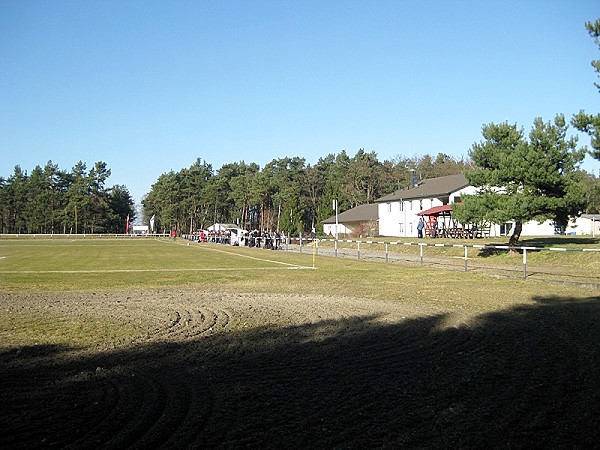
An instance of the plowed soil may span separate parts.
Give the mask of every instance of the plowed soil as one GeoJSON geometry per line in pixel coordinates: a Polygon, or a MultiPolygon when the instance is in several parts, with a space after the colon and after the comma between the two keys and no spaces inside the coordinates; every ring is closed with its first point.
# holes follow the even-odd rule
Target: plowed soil
{"type": "Polygon", "coordinates": [[[351,448],[594,448],[600,444],[600,300],[596,295],[584,300],[542,297],[500,312],[459,311],[439,306],[417,306],[400,302],[319,296],[288,296],[199,292],[193,290],[170,289],[114,293],[0,294],[0,313],[28,312],[62,316],[104,317],[141,326],[144,331],[128,339],[78,348],[59,345],[3,346],[0,342],[0,448],[351,448]]]}

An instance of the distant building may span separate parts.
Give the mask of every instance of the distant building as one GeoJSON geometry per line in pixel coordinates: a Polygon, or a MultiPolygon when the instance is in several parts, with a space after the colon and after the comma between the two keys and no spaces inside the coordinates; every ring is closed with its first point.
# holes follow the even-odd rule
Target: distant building
{"type": "Polygon", "coordinates": [[[413,237],[417,236],[417,227],[420,217],[418,213],[438,206],[449,205],[460,202],[463,194],[475,194],[476,190],[468,181],[463,174],[453,175],[423,180],[411,188],[398,190],[390,194],[377,199],[379,222],[379,233],[383,236],[413,237]]]}
{"type": "Polygon", "coordinates": [[[236,230],[240,228],[236,225],[234,224],[222,223],[216,223],[212,225],[206,230],[210,231],[214,231],[218,232],[221,231],[225,231],[234,229],[236,230]]]}
{"type": "MultiPolygon", "coordinates": [[[[374,236],[379,235],[378,216],[378,204],[364,204],[338,214],[337,221],[337,235],[340,236],[354,235],[359,236],[374,236]]],[[[323,221],[323,232],[328,235],[336,236],[336,217],[335,215],[323,221]]]]}
{"type": "Polygon", "coordinates": [[[133,225],[132,228],[132,234],[148,234],[149,227],[145,225],[133,225]]]}
{"type": "MultiPolygon", "coordinates": [[[[438,207],[448,205],[450,211],[453,204],[460,203],[463,195],[477,194],[477,189],[471,185],[463,174],[453,175],[429,179],[414,184],[411,188],[398,190],[374,201],[378,206],[379,235],[384,236],[407,237],[417,237],[416,227],[423,212],[438,207]]],[[[533,220],[524,223],[521,236],[547,236],[559,234],[571,234],[600,236],[600,215],[591,215],[585,214],[570,221],[566,227],[559,227],[551,220],[547,220],[542,223],[533,220]]],[[[511,235],[514,226],[513,222],[498,224],[490,224],[490,236],[496,236],[511,235]]]]}
{"type": "Polygon", "coordinates": [[[590,235],[594,237],[600,237],[600,214],[583,214],[575,220],[570,222],[566,230],[565,229],[566,233],[575,233],[578,235],[590,235]]]}

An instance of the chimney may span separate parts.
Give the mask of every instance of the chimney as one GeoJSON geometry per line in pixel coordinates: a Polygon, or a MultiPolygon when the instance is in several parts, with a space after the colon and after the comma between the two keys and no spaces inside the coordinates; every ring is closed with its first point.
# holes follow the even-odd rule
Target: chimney
{"type": "Polygon", "coordinates": [[[416,172],[416,169],[411,169],[412,174],[412,178],[411,187],[414,188],[418,187],[418,183],[419,184],[416,172]]]}

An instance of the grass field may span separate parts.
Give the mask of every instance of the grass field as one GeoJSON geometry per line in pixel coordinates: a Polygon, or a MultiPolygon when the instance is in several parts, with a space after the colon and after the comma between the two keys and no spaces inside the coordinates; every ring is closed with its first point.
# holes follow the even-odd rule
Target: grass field
{"type": "Polygon", "coordinates": [[[141,286],[174,286],[190,284],[209,285],[213,283],[217,285],[250,277],[248,272],[281,271],[312,263],[308,258],[291,258],[287,255],[279,255],[278,261],[271,259],[269,253],[260,254],[228,251],[230,247],[188,245],[183,239],[176,242],[164,239],[42,240],[0,240],[0,271],[2,275],[0,289],[33,290],[125,289],[141,286]]]}
{"type": "MultiPolygon", "coordinates": [[[[498,283],[500,291],[529,292],[546,291],[549,287],[521,284],[515,280],[503,281],[475,274],[451,273],[433,268],[383,264],[324,256],[323,250],[332,243],[320,243],[321,251],[315,258],[314,248],[309,245],[300,253],[206,244],[189,244],[186,240],[154,239],[20,239],[0,241],[0,291],[33,291],[121,290],[141,287],[180,286],[196,286],[205,289],[234,290],[248,292],[330,293],[335,292],[345,295],[395,299],[410,286],[418,287],[412,294],[416,301],[427,301],[431,298],[442,298],[444,291],[454,292],[458,298],[469,297],[480,286],[488,288],[491,283],[498,283]]],[[[529,252],[528,264],[531,270],[561,271],[596,280],[600,273],[600,252],[544,252],[529,252]]],[[[503,251],[494,252],[470,248],[470,265],[514,267],[514,276],[521,275],[522,257],[503,251]]],[[[426,257],[443,257],[462,268],[463,248],[427,247],[424,251],[426,257]]],[[[600,248],[600,243],[570,240],[532,241],[526,245],[541,244],[568,247],[600,248]]],[[[415,246],[389,245],[390,253],[418,255],[420,250],[415,246]]],[[[362,244],[361,252],[383,251],[383,244],[362,244]]],[[[341,243],[339,249],[355,252],[357,243],[341,243]]],[[[572,293],[566,286],[553,286],[551,291],[572,293]]]]}
{"type": "MultiPolygon", "coordinates": [[[[308,246],[300,253],[158,239],[18,239],[0,239],[0,393],[6,405],[0,413],[0,448],[96,447],[111,448],[376,448],[591,447],[600,439],[596,424],[600,408],[600,350],[600,298],[598,289],[584,284],[547,282],[495,276],[487,272],[450,270],[427,266],[315,255],[308,246]]],[[[598,253],[532,253],[532,264],[551,270],[567,266],[588,276],[598,271],[598,253]]],[[[491,253],[477,256],[492,265],[520,264],[520,256],[491,253]]],[[[454,248],[427,248],[434,256],[453,257],[454,248]]],[[[548,245],[579,244],[562,240],[548,245]]],[[[401,247],[401,251],[415,252],[415,247],[401,247]]]]}
{"type": "MultiPolygon", "coordinates": [[[[189,244],[186,240],[154,239],[20,239],[0,241],[0,291],[64,291],[101,289],[108,290],[168,286],[197,286],[207,289],[239,290],[257,292],[322,293],[334,291],[348,295],[395,299],[398,292],[406,291],[406,285],[420,287],[413,294],[419,302],[432,297],[443,297],[441,291],[450,289],[461,294],[457,297],[469,296],[477,286],[504,282],[472,274],[458,274],[427,268],[381,264],[324,256],[323,252],[331,243],[320,243],[321,252],[315,257],[313,247],[307,246],[302,254],[288,252],[205,244],[189,244]],[[442,280],[442,290],[439,283],[431,283],[431,279],[442,280]],[[422,291],[426,298],[419,298],[422,291]]],[[[529,252],[528,265],[538,270],[560,270],[573,273],[580,277],[597,278],[600,271],[600,252],[544,252],[529,252]]],[[[510,255],[505,251],[495,252],[470,248],[470,265],[511,267],[519,277],[523,261],[520,255],[510,255]]],[[[426,257],[444,257],[461,267],[464,254],[463,248],[441,247],[427,247],[424,251],[426,257]]],[[[389,245],[390,253],[418,255],[420,250],[415,246],[389,245]]],[[[526,286],[512,280],[507,282],[511,291],[523,290],[527,292],[538,290],[541,286],[526,286]]],[[[362,244],[361,252],[383,251],[382,243],[362,244]]],[[[356,243],[341,243],[339,249],[356,252],[356,243]]],[[[552,245],[573,246],[578,245],[572,240],[554,241],[552,245]]],[[[599,248],[600,244],[587,240],[582,244],[587,248],[599,248]]],[[[554,290],[571,292],[565,287],[553,287],[554,290]]],[[[540,244],[539,240],[528,244],[540,244]]]]}

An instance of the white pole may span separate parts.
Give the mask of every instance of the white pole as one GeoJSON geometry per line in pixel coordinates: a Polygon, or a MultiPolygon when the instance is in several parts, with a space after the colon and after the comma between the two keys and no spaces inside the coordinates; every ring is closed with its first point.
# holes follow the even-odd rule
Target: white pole
{"type": "Polygon", "coordinates": [[[408,205],[405,205],[403,199],[400,199],[400,203],[402,206],[402,207],[404,214],[404,222],[403,226],[404,230],[404,237],[407,237],[407,217],[406,206],[408,205]]]}
{"type": "Polygon", "coordinates": [[[337,242],[338,236],[338,203],[337,199],[334,199],[333,201],[333,205],[334,207],[336,220],[335,225],[335,238],[337,242]]]}

